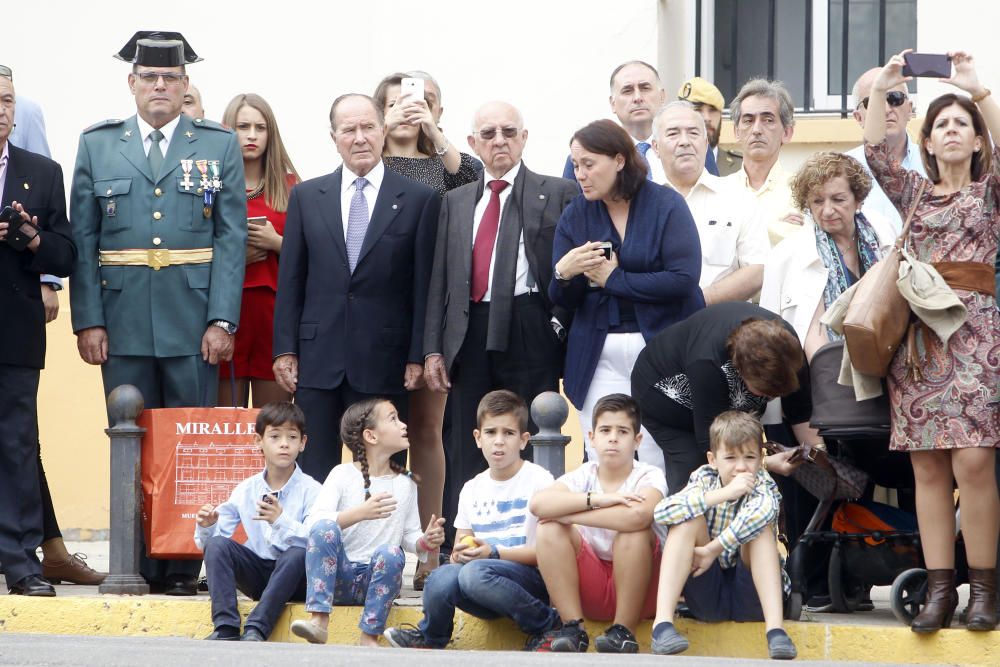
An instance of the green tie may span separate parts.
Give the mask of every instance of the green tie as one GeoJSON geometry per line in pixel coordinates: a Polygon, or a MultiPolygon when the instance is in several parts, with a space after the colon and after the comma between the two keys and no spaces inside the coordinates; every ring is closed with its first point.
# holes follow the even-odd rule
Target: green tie
{"type": "Polygon", "coordinates": [[[154,129],[149,135],[151,142],[148,158],[150,168],[152,176],[155,180],[158,176],[163,160],[163,154],[160,147],[160,141],[165,137],[160,130],[154,129]]]}

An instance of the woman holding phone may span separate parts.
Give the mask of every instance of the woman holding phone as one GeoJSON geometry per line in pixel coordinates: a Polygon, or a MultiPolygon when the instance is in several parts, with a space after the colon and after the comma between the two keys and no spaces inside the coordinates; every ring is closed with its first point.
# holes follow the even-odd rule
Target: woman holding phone
{"type": "Polygon", "coordinates": [[[220,364],[220,380],[218,404],[223,406],[238,405],[247,407],[251,394],[254,408],[271,402],[291,400],[289,396],[275,381],[272,369],[273,318],[278,271],[278,263],[290,190],[300,179],[283,145],[274,115],[268,103],[259,95],[248,93],[235,96],[225,109],[222,124],[235,131],[243,158],[247,197],[248,233],[245,276],[239,329],[236,334],[233,361],[235,372],[236,396],[232,395],[229,365],[220,364]]]}
{"type": "MultiPolygon", "coordinates": [[[[422,72],[392,73],[379,83],[373,96],[376,105],[384,111],[386,132],[383,159],[386,168],[436,189],[443,198],[447,191],[477,180],[482,170],[481,162],[453,147],[438,126],[442,112],[440,89],[432,77],[422,72]]],[[[420,519],[425,524],[433,516],[440,516],[442,512],[445,466],[442,430],[447,394],[436,393],[423,386],[410,393],[408,421],[410,448],[410,469],[421,479],[418,500],[420,519]]],[[[419,564],[413,580],[414,590],[422,590],[424,581],[438,563],[437,550],[426,561],[419,564]]]]}
{"type": "MultiPolygon", "coordinates": [[[[572,165],[583,196],[573,200],[564,210],[556,228],[553,247],[554,279],[548,288],[552,302],[575,312],[569,332],[564,377],[564,392],[578,410],[583,434],[592,430],[591,413],[598,399],[610,393],[630,393],[632,365],[647,342],[664,328],[705,307],[700,285],[701,251],[697,228],[683,197],[674,190],[647,180],[647,166],[627,132],[611,120],[598,120],[575,132],[570,143],[572,165]]],[[[646,430],[638,451],[640,461],[664,468],[663,455],[646,430]]],[[[587,439],[588,458],[595,457],[587,439]]]]}
{"type": "Polygon", "coordinates": [[[907,73],[936,76],[926,68],[908,62],[909,50],[892,57],[872,84],[864,136],[867,161],[884,192],[904,217],[911,208],[915,211],[905,245],[917,260],[932,263],[967,309],[967,320],[945,343],[918,321],[914,336],[908,336],[896,352],[887,377],[892,420],[890,449],[910,452],[916,483],[916,502],[922,549],[928,572],[927,602],[910,626],[914,632],[929,633],[950,625],[958,600],[955,585],[955,512],[953,488],[957,481],[961,505],[961,527],[968,566],[970,591],[965,623],[970,630],[991,631],[996,625],[996,560],[1000,509],[995,472],[995,449],[999,443],[1000,321],[995,298],[994,267],[1000,231],[1000,157],[990,137],[1000,136],[1000,106],[990,90],[980,83],[972,56],[964,52],[948,53],[954,73],[943,80],[969,96],[947,93],[930,102],[918,139],[927,177],[904,169],[889,155],[884,121],[887,92],[912,78],[907,73]]]}

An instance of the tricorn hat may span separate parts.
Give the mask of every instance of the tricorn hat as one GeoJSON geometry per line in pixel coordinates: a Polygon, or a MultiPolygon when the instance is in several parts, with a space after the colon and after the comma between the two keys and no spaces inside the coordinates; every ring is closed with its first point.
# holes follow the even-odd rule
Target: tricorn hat
{"type": "Polygon", "coordinates": [[[138,31],[132,37],[114,57],[120,60],[138,65],[158,67],[175,67],[198,62],[204,60],[196,54],[181,33],[164,31],[138,31]]]}

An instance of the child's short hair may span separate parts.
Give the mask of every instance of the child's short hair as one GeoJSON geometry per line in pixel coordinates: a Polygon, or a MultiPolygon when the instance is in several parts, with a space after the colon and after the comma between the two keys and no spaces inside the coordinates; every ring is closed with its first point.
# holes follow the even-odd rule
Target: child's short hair
{"type": "Polygon", "coordinates": [[[477,406],[477,428],[481,429],[484,421],[487,417],[511,414],[517,419],[520,433],[528,431],[529,410],[525,400],[514,392],[507,390],[496,390],[485,394],[477,406]]]}
{"type": "Polygon", "coordinates": [[[598,400],[592,412],[592,428],[596,430],[598,418],[603,414],[610,412],[622,412],[626,413],[631,422],[634,432],[639,433],[641,426],[640,410],[637,402],[629,395],[622,393],[613,393],[605,396],[598,400]]]}
{"type": "Polygon", "coordinates": [[[709,429],[710,449],[715,454],[720,447],[733,448],[741,448],[746,442],[751,442],[760,447],[763,443],[763,428],[759,420],[747,413],[736,410],[730,410],[722,413],[715,418],[709,429]]]}
{"type": "Polygon", "coordinates": [[[304,413],[299,406],[290,402],[272,402],[263,406],[258,414],[255,425],[255,431],[257,435],[263,436],[268,426],[277,426],[289,424],[297,429],[302,435],[306,434],[304,413]]]}

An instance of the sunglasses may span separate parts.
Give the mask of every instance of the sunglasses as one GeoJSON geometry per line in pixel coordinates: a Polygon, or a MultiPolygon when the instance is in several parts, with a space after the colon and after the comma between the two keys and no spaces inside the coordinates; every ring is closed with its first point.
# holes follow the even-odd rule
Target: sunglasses
{"type": "MultiPolygon", "coordinates": [[[[899,91],[891,91],[886,93],[886,101],[890,107],[898,107],[905,103],[908,98],[906,93],[899,91]]],[[[869,101],[869,97],[866,97],[862,99],[859,105],[867,110],[869,101]]]]}
{"type": "Polygon", "coordinates": [[[519,132],[519,129],[515,127],[504,127],[502,128],[489,128],[476,132],[483,140],[488,141],[494,139],[499,131],[504,138],[511,139],[517,136],[519,132]]]}

